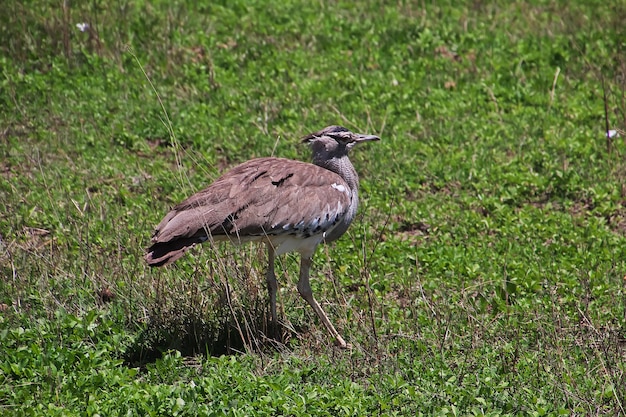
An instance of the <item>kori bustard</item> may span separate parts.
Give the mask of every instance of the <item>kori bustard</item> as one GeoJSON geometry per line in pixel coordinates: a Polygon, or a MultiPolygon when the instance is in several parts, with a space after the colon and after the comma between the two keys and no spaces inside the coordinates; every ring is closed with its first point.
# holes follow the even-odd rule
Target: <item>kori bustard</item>
{"type": "Polygon", "coordinates": [[[334,241],[345,233],[357,213],[359,180],[357,173],[348,157],[348,152],[358,143],[381,140],[378,136],[353,133],[342,126],[330,126],[303,138],[303,142],[308,143],[312,150],[312,164],[293,160],[271,157],[252,159],[235,167],[206,188],[193,195],[173,208],[157,226],[145,258],[149,266],[163,266],[175,261],[194,245],[205,242],[229,241],[239,243],[254,241],[266,243],[268,253],[268,267],[266,276],[272,323],[277,324],[276,309],[277,282],[274,270],[275,256],[293,251],[300,252],[301,262],[297,290],[312,308],[340,347],[345,348],[349,346],[335,328],[322,308],[313,296],[309,281],[309,273],[315,248],[321,243],[334,241]]]}

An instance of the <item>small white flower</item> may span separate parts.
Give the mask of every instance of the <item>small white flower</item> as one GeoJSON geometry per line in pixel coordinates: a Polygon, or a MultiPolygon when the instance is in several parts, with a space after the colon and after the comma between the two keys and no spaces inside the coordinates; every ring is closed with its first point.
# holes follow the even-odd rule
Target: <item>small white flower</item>
{"type": "Polygon", "coordinates": [[[606,132],[606,136],[609,138],[619,137],[619,134],[617,130],[609,130],[606,132]]]}
{"type": "Polygon", "coordinates": [[[76,26],[81,32],[85,32],[86,31],[89,29],[89,25],[90,24],[82,22],[84,23],[77,23],[76,26]]]}

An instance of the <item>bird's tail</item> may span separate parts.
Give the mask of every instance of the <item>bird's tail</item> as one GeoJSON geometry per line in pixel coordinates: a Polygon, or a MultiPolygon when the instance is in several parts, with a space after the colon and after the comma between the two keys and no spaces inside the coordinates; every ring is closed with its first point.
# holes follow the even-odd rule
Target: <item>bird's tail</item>
{"type": "Polygon", "coordinates": [[[169,264],[175,261],[184,255],[187,250],[199,243],[202,243],[205,239],[198,237],[193,237],[191,238],[181,238],[166,242],[158,242],[149,247],[145,256],[145,259],[149,266],[157,267],[169,264]]]}

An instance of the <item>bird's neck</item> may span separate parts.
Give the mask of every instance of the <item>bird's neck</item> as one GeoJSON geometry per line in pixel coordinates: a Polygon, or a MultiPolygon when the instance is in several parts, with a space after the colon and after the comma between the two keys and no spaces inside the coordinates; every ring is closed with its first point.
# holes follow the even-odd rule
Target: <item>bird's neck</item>
{"type": "Polygon", "coordinates": [[[358,190],[359,182],[358,175],[347,155],[339,158],[331,158],[323,160],[314,160],[313,163],[338,174],[347,184],[351,192],[350,196],[351,200],[350,205],[346,214],[341,221],[325,238],[325,242],[331,242],[339,238],[347,229],[356,215],[359,200],[358,197],[358,190]]]}
{"type": "Polygon", "coordinates": [[[343,178],[356,198],[358,192],[359,182],[358,174],[350,161],[347,155],[342,157],[319,160],[314,159],[312,163],[336,173],[343,178]]]}

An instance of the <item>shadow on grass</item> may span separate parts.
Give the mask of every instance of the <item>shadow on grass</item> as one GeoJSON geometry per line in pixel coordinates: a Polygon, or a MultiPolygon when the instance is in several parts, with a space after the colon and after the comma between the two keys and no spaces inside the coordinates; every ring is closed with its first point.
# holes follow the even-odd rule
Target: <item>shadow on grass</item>
{"type": "Polygon", "coordinates": [[[183,357],[237,355],[247,353],[280,352],[288,350],[287,343],[301,330],[281,325],[275,326],[263,313],[250,310],[244,311],[237,317],[216,314],[214,318],[208,321],[198,317],[192,317],[181,315],[171,316],[166,319],[162,317],[154,317],[141,331],[134,344],[128,347],[124,353],[123,358],[126,365],[133,367],[142,367],[159,359],[168,351],[177,350],[183,357]]]}

